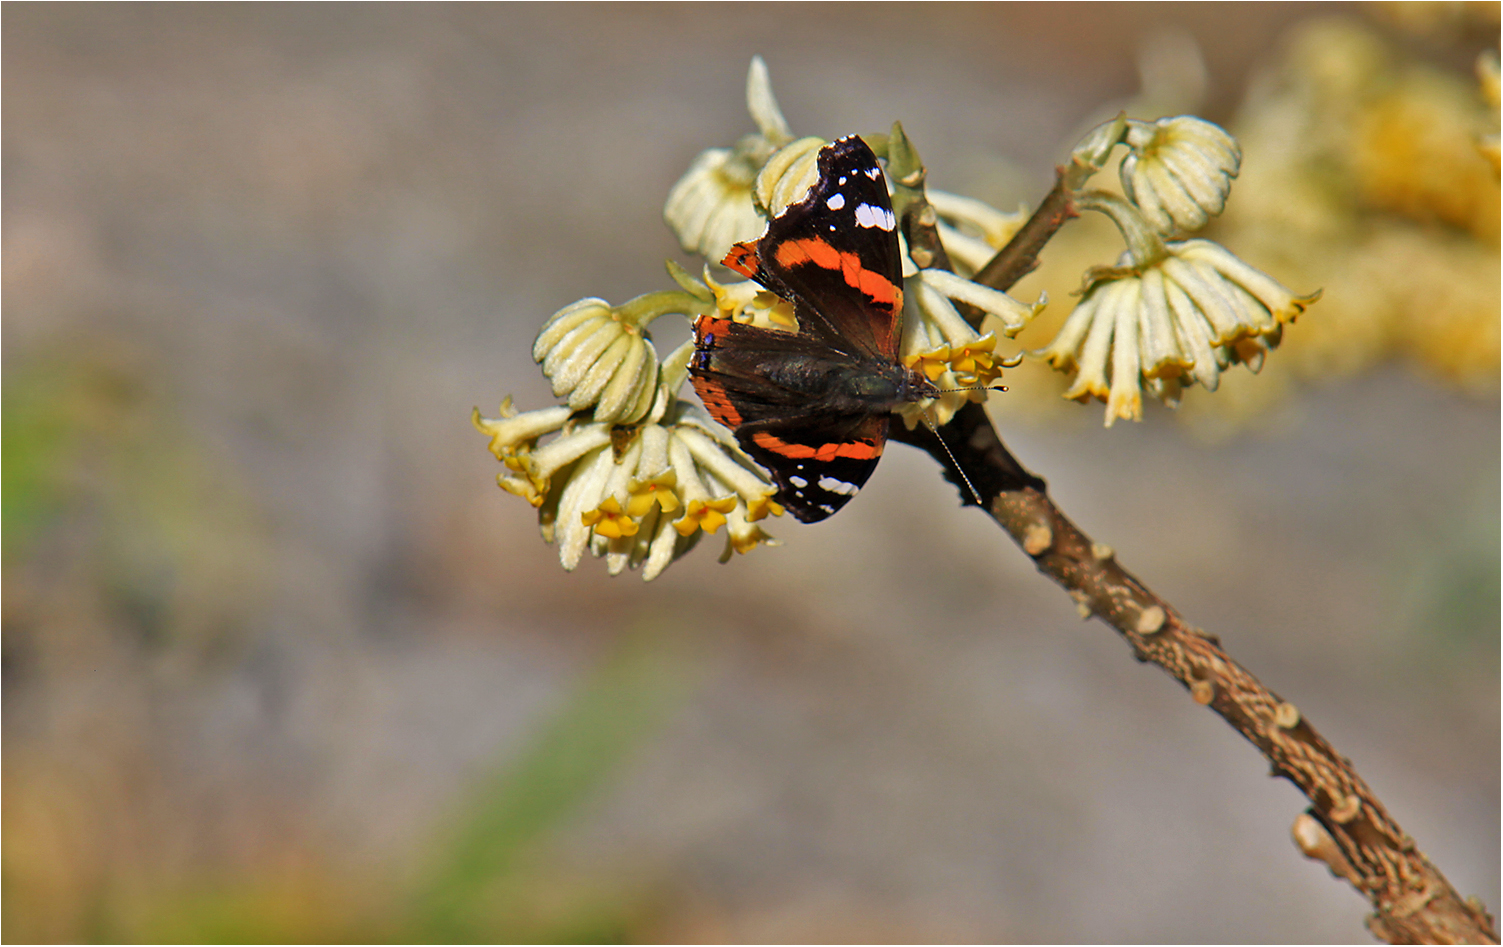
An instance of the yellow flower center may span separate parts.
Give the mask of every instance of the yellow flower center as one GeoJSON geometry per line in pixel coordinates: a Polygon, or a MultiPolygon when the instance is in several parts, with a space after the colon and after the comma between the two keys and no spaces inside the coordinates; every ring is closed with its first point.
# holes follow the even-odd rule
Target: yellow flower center
{"type": "Polygon", "coordinates": [[[702,529],[711,535],[727,522],[725,514],[734,509],[736,502],[735,497],[725,497],[706,501],[690,500],[685,515],[673,524],[681,536],[689,536],[697,529],[702,529]]]}
{"type": "Polygon", "coordinates": [[[923,373],[928,380],[933,381],[950,369],[950,363],[951,353],[949,345],[945,344],[928,352],[915,353],[907,356],[903,359],[905,365],[909,368],[923,373]]]}
{"type": "Polygon", "coordinates": [[[772,499],[772,494],[770,493],[747,502],[747,514],[746,519],[750,522],[756,522],[769,515],[780,516],[784,513],[783,507],[772,499]]]}
{"type": "Polygon", "coordinates": [[[633,480],[629,487],[629,495],[626,508],[628,514],[636,518],[644,517],[650,512],[655,502],[666,514],[679,509],[680,501],[676,491],[677,483],[677,475],[671,468],[656,476],[644,481],[633,480]]]}
{"type": "Polygon", "coordinates": [[[582,523],[587,526],[592,526],[596,534],[612,539],[633,536],[638,532],[639,526],[622,508],[616,497],[612,496],[606,498],[597,508],[581,514],[582,523]]]}

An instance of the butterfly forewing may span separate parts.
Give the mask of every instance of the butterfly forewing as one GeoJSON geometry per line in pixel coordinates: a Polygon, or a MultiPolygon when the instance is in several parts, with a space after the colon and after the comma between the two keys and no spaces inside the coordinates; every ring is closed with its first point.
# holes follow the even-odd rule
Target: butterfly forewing
{"type": "MultiPolygon", "coordinates": [[[[897,356],[899,319],[902,307],[901,262],[896,223],[883,175],[870,148],[858,136],[849,136],[824,147],[818,157],[819,176],[802,201],[790,206],[769,223],[767,231],[753,246],[758,271],[750,275],[772,291],[794,302],[801,328],[857,347],[861,354],[892,360],[897,356]]],[[[728,266],[739,253],[734,249],[726,261],[728,266]]]]}

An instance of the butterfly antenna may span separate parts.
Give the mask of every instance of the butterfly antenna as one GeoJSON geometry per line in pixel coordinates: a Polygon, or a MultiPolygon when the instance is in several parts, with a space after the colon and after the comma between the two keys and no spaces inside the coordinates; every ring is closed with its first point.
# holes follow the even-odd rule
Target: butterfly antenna
{"type": "Polygon", "coordinates": [[[953,453],[943,439],[934,423],[927,417],[921,417],[924,423],[934,435],[949,457],[955,470],[974,499],[978,507],[984,507],[982,500],[974,486],[956,459],[953,453]]]}
{"type": "MultiPolygon", "coordinates": [[[[927,428],[932,432],[951,460],[954,469],[958,474],[979,508],[984,505],[978,492],[931,420],[926,415],[920,417],[927,428]]],[[[952,389],[939,389],[939,393],[978,391],[993,391],[1006,392],[1008,387],[1001,385],[978,385],[952,389]]]]}

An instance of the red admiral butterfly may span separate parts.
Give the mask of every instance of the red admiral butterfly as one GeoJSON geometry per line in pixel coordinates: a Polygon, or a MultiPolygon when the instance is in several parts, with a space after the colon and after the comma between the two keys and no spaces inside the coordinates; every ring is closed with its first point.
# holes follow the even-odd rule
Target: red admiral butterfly
{"type": "Polygon", "coordinates": [[[794,305],[798,332],[768,329],[702,315],[695,325],[695,351],[690,366],[693,385],[712,417],[733,430],[742,448],[770,472],[779,489],[775,498],[803,523],[823,520],[844,505],[868,479],[883,452],[893,408],[940,394],[925,377],[898,362],[903,293],[898,235],[884,177],[871,150],[859,136],[847,136],[820,149],[817,179],[804,198],[773,218],[757,242],[736,244],[722,262],[794,305]]]}

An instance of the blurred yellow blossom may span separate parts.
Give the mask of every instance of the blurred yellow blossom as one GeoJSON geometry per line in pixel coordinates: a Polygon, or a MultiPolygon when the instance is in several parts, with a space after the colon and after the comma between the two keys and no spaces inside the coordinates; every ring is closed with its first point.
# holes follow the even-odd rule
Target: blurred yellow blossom
{"type": "Polygon", "coordinates": [[[1499,366],[1499,192],[1496,170],[1477,146],[1478,138],[1496,130],[1496,108],[1466,72],[1448,72],[1419,61],[1354,17],[1324,18],[1297,26],[1282,55],[1260,80],[1233,124],[1246,157],[1237,192],[1215,234],[1295,284],[1320,284],[1327,290],[1319,315],[1290,336],[1273,371],[1314,378],[1345,375],[1391,355],[1415,359],[1467,390],[1496,390],[1499,366]]]}

